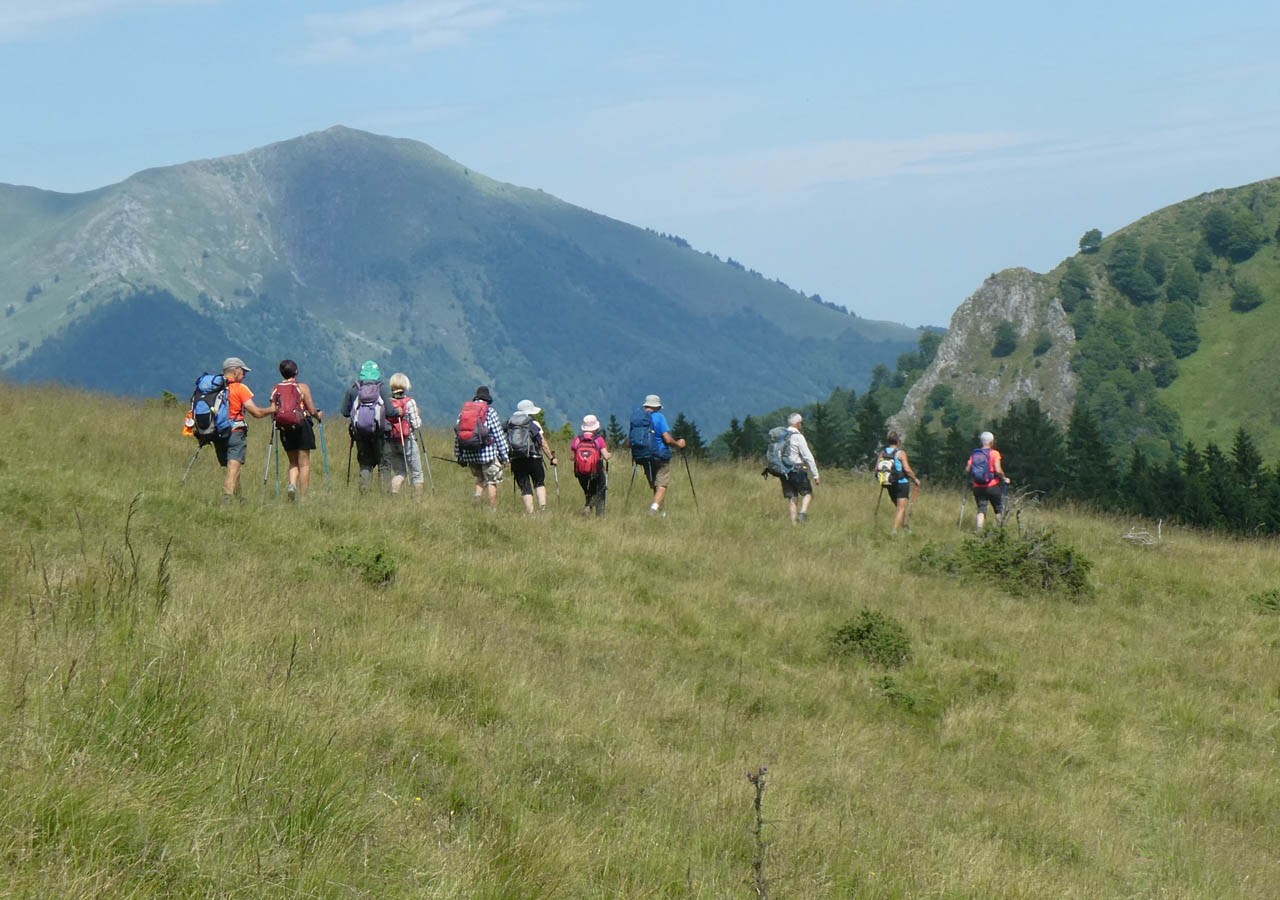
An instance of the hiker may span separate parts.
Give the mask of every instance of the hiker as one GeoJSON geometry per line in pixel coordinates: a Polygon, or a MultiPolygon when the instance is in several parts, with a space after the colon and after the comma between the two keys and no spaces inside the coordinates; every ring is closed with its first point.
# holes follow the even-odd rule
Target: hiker
{"type": "MultiPolygon", "coordinates": [[[[367,492],[372,485],[374,467],[378,469],[385,484],[390,488],[391,472],[389,433],[389,418],[399,417],[400,413],[391,404],[387,385],[383,383],[380,368],[374,360],[367,360],[361,365],[356,382],[347,390],[343,400],[343,415],[350,419],[349,431],[359,466],[359,489],[362,494],[367,492]]],[[[348,480],[350,472],[350,451],[349,447],[348,480]]]]}
{"type": "Polygon", "coordinates": [[[911,468],[907,454],[901,447],[900,438],[896,431],[890,431],[886,437],[885,446],[880,452],[880,458],[887,460],[891,463],[889,479],[882,489],[888,491],[891,500],[895,505],[895,514],[891,533],[897,535],[903,528],[909,533],[907,518],[912,483],[919,487],[920,481],[911,468]]]}
{"type": "Polygon", "coordinates": [[[400,415],[390,423],[390,440],[389,453],[392,472],[391,493],[396,495],[407,478],[411,482],[416,498],[422,498],[425,486],[420,448],[414,437],[423,424],[417,402],[407,394],[413,387],[406,373],[398,372],[392,375],[389,381],[391,405],[400,415]]]}
{"type": "Polygon", "coordinates": [[[783,461],[789,468],[788,474],[781,479],[782,492],[788,503],[790,518],[793,524],[806,522],[808,509],[813,496],[813,485],[820,484],[820,475],[815,461],[802,430],[803,416],[797,412],[789,416],[782,456],[783,461]]]}
{"type": "Polygon", "coordinates": [[[543,461],[544,456],[554,467],[557,463],[556,455],[548,443],[543,428],[534,417],[543,411],[530,400],[526,399],[520,401],[505,427],[512,472],[520,491],[526,514],[534,514],[534,494],[537,499],[537,511],[543,514],[547,509],[546,469],[543,461]]]}
{"type": "Polygon", "coordinates": [[[239,496],[241,505],[247,502],[240,492],[239,476],[247,455],[247,423],[245,419],[246,412],[255,418],[264,418],[273,414],[278,410],[274,403],[264,408],[252,403],[253,393],[244,382],[245,375],[252,370],[238,357],[229,357],[222,362],[222,373],[228,385],[228,411],[232,429],[226,437],[216,437],[213,442],[219,464],[226,468],[223,491],[222,504],[229,504],[234,496],[239,496]]]}
{"type": "Polygon", "coordinates": [[[502,480],[504,467],[510,461],[510,452],[501,420],[493,406],[491,394],[487,386],[478,386],[471,401],[464,404],[455,427],[455,459],[462,465],[468,466],[475,479],[474,501],[478,507],[487,493],[490,511],[496,511],[498,506],[498,488],[502,480]]]}
{"type": "Polygon", "coordinates": [[[1004,487],[1008,480],[1003,468],[1001,453],[994,446],[994,436],[990,431],[984,431],[979,436],[980,447],[973,450],[966,464],[966,472],[970,477],[977,510],[976,519],[976,529],[980,532],[984,529],[986,506],[990,503],[996,516],[1001,516],[1004,508],[1004,487]]]}
{"type": "Polygon", "coordinates": [[[612,458],[605,439],[600,435],[601,423],[596,415],[589,414],[582,419],[580,435],[574,438],[570,446],[574,459],[574,473],[584,493],[583,515],[588,515],[594,509],[597,516],[604,516],[607,497],[607,462],[612,458]]]}
{"type": "Polygon", "coordinates": [[[667,421],[661,412],[662,404],[660,397],[655,394],[649,394],[632,418],[629,440],[634,462],[642,467],[653,495],[649,511],[651,515],[665,515],[663,508],[666,493],[670,484],[670,462],[672,455],[671,447],[686,448],[685,438],[674,438],[667,421]]]}
{"type": "Polygon", "coordinates": [[[310,466],[310,452],[316,449],[316,438],[312,420],[322,421],[323,414],[315,405],[310,386],[297,380],[298,364],[289,358],[279,362],[279,371],[283,380],[273,389],[271,400],[276,409],[275,424],[280,446],[285,452],[289,461],[287,495],[289,500],[305,500],[309,488],[310,466]]]}

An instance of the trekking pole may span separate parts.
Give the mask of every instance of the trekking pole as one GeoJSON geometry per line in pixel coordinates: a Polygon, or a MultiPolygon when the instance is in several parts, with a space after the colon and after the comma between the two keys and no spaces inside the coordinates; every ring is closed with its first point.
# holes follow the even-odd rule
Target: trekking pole
{"type": "Polygon", "coordinates": [[[346,484],[349,488],[351,469],[352,453],[354,446],[354,435],[350,435],[350,439],[346,479],[346,484]]]}
{"type": "Polygon", "coordinates": [[[963,524],[965,512],[965,508],[967,503],[968,491],[962,491],[962,500],[958,524],[957,528],[963,528],[963,524]]]}
{"type": "Polygon", "coordinates": [[[326,491],[330,490],[330,480],[329,465],[327,453],[327,448],[325,440],[325,431],[323,422],[322,420],[317,423],[323,462],[326,491]]]}
{"type": "Polygon", "coordinates": [[[405,480],[410,482],[410,468],[407,457],[407,444],[402,434],[399,439],[401,446],[405,472],[405,480]]]}
{"type": "Polygon", "coordinates": [[[880,503],[885,491],[885,486],[880,484],[875,507],[873,513],[873,521],[878,520],[878,511],[880,503]]]}
{"type": "Polygon", "coordinates": [[[204,445],[198,445],[196,450],[189,461],[180,482],[180,486],[184,485],[191,470],[193,465],[197,458],[203,446],[204,445]]]}
{"type": "Polygon", "coordinates": [[[695,511],[700,513],[700,510],[694,485],[691,473],[691,469],[687,453],[682,453],[682,457],[684,461],[692,495],[695,503],[695,511]]]}
{"type": "Polygon", "coordinates": [[[273,454],[275,458],[275,492],[277,499],[280,495],[280,464],[279,455],[280,451],[279,440],[279,429],[273,429],[273,454]]]}
{"type": "Polygon", "coordinates": [[[420,452],[429,482],[431,494],[434,495],[434,482],[429,463],[429,459],[421,433],[419,428],[415,433],[418,441],[420,452]]]}
{"type": "Polygon", "coordinates": [[[553,472],[556,490],[557,505],[559,505],[560,495],[560,483],[558,473],[558,464],[553,460],[551,464],[553,472]]]}
{"type": "Polygon", "coordinates": [[[262,481],[264,488],[266,487],[270,471],[272,457],[272,453],[275,443],[276,430],[274,424],[272,426],[272,435],[268,447],[264,468],[263,481],[262,481]]]}
{"type": "Polygon", "coordinates": [[[639,465],[633,460],[633,467],[626,495],[624,499],[624,511],[628,508],[629,500],[634,483],[637,465],[639,465]]]}

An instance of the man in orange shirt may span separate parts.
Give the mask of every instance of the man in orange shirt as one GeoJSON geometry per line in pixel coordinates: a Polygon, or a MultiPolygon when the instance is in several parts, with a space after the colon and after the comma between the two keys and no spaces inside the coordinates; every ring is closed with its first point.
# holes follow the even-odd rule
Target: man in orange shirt
{"type": "MultiPolygon", "coordinates": [[[[262,408],[253,403],[253,393],[244,382],[245,374],[251,371],[239,357],[230,357],[223,361],[222,372],[228,383],[228,411],[231,422],[231,432],[224,438],[215,438],[214,445],[219,463],[227,469],[224,485],[222,503],[229,504],[234,496],[240,495],[239,484],[240,471],[246,459],[247,451],[247,423],[245,419],[246,412],[256,418],[263,418],[273,414],[278,410],[275,404],[262,408]]],[[[245,503],[244,497],[240,496],[240,503],[245,503]]]]}
{"type": "Polygon", "coordinates": [[[1000,452],[993,447],[994,437],[990,431],[984,431],[979,435],[980,447],[972,452],[965,468],[972,480],[972,488],[977,506],[976,525],[978,532],[983,530],[986,509],[989,501],[997,518],[1003,514],[1004,486],[1008,479],[1004,471],[1000,452]]]}

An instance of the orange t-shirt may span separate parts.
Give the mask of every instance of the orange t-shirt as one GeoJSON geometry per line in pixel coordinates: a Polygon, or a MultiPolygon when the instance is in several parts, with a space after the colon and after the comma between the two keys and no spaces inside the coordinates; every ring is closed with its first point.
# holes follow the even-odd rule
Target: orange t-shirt
{"type": "MultiPolygon", "coordinates": [[[[990,459],[989,464],[991,479],[983,484],[977,486],[988,487],[995,486],[1002,483],[1002,475],[1003,471],[1002,462],[1002,457],[999,450],[993,448],[988,449],[990,459]]],[[[966,471],[972,471],[972,454],[966,466],[966,471]]]]}
{"type": "Polygon", "coordinates": [[[236,423],[243,425],[245,421],[243,407],[245,402],[253,400],[254,393],[242,382],[230,383],[228,390],[229,394],[229,404],[228,413],[234,428],[236,423]]]}

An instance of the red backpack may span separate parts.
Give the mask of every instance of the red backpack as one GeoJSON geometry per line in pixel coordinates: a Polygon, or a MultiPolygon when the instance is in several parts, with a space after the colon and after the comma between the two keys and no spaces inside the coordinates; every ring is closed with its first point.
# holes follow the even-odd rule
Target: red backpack
{"type": "Polygon", "coordinates": [[[412,440],[413,428],[411,418],[408,413],[409,397],[393,397],[391,399],[391,404],[400,414],[398,418],[389,419],[392,437],[399,443],[404,443],[412,440]]]}
{"type": "Polygon", "coordinates": [[[576,475],[594,476],[600,474],[602,459],[602,455],[596,438],[585,433],[574,440],[572,448],[574,455],[574,471],[576,475]]]}
{"type": "Polygon", "coordinates": [[[302,392],[296,383],[288,381],[277,384],[273,392],[278,408],[274,418],[277,428],[294,428],[304,423],[307,414],[303,403],[302,392]]]}
{"type": "Polygon", "coordinates": [[[492,442],[487,422],[488,404],[479,400],[471,400],[463,404],[455,429],[459,449],[479,450],[492,442]]]}

